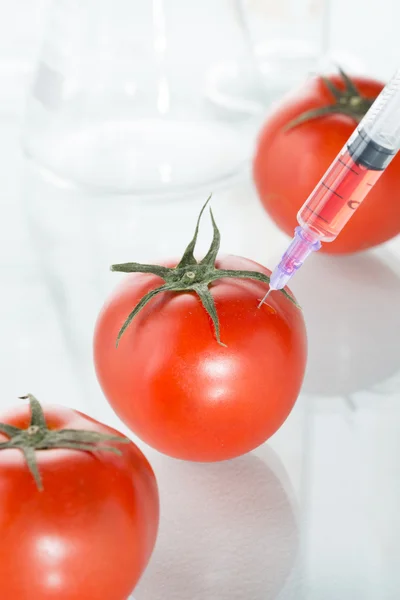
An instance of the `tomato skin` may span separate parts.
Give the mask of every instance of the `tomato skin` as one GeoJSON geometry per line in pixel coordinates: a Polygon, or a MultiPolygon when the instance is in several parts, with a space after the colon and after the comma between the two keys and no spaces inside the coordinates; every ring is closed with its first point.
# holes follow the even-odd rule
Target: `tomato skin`
{"type": "MultiPolygon", "coordinates": [[[[0,561],[1,596],[6,599],[23,600],[127,600],[149,560],[156,538],[158,526],[158,494],[156,481],[150,465],[137,447],[132,443],[119,445],[122,456],[102,451],[95,454],[76,450],[54,449],[37,451],[36,455],[45,490],[39,491],[19,449],[0,450],[0,527],[2,534],[0,561]]],[[[45,406],[44,411],[49,428],[67,428],[82,429],[111,434],[117,432],[74,410],[57,406],[45,406]]],[[[29,406],[22,405],[0,416],[0,421],[25,428],[29,425],[30,415],[29,406]]]]}
{"type": "MultiPolygon", "coordinates": [[[[288,96],[270,116],[260,134],[256,148],[253,165],[253,176],[260,199],[268,213],[282,231],[292,236],[297,223],[297,213],[346,142],[356,127],[356,122],[350,117],[338,114],[327,116],[312,120],[284,132],[284,127],[295,118],[306,111],[333,103],[333,98],[320,78],[315,78],[306,82],[303,87],[288,96]]],[[[396,156],[352,218],[334,242],[323,244],[322,252],[341,254],[358,252],[380,244],[400,233],[400,156],[396,156]]],[[[373,80],[362,78],[352,78],[361,94],[369,98],[375,98],[383,88],[383,84],[373,80]]],[[[343,83],[338,76],[329,77],[338,87],[343,88],[343,83]]]]}
{"type": "MultiPolygon", "coordinates": [[[[160,284],[161,280],[153,275],[132,274],[125,277],[103,308],[97,322],[94,337],[94,359],[97,376],[105,394],[117,414],[142,440],[160,451],[173,457],[195,461],[216,461],[236,457],[258,447],[279,428],[290,413],[300,390],[306,363],[306,334],[302,311],[280,292],[271,294],[267,303],[257,310],[258,301],[265,295],[266,285],[258,282],[240,279],[220,279],[210,287],[220,321],[222,346],[217,343],[210,318],[194,293],[164,293],[153,300],[136,316],[123,335],[117,349],[115,343],[118,332],[127,316],[143,295],[160,284]]],[[[217,268],[257,270],[269,275],[270,271],[247,259],[230,256],[216,261],[217,268]]]]}

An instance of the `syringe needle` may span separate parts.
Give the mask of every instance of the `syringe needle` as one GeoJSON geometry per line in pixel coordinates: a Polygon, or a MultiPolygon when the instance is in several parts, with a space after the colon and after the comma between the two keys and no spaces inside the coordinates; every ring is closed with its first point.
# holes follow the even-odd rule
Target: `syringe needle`
{"type": "Polygon", "coordinates": [[[269,295],[273,290],[273,288],[270,288],[267,292],[263,298],[260,302],[258,306],[259,309],[266,300],[269,295]]]}

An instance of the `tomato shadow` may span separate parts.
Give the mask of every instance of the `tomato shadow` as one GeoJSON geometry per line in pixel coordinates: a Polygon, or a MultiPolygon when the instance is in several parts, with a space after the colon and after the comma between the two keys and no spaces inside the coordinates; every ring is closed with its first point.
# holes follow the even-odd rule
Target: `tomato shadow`
{"type": "Polygon", "coordinates": [[[292,287],[303,309],[307,327],[309,348],[308,366],[303,388],[305,392],[327,396],[350,394],[360,390],[365,390],[389,378],[399,370],[400,337],[397,333],[400,329],[400,262],[392,258],[392,265],[371,253],[342,257],[322,255],[314,257],[296,278],[292,287]]]}
{"type": "Polygon", "coordinates": [[[154,464],[161,492],[161,522],[157,546],[149,567],[134,594],[135,600],[203,600],[207,599],[230,600],[271,600],[276,598],[293,570],[298,550],[298,532],[295,503],[287,475],[278,457],[270,448],[265,448],[266,462],[251,454],[232,461],[213,464],[184,463],[163,457],[159,463],[154,464]]]}

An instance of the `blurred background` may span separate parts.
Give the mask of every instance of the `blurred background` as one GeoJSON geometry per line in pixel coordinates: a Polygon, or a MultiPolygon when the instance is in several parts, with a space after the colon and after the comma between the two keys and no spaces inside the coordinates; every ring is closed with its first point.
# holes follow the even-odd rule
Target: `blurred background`
{"type": "MultiPolygon", "coordinates": [[[[45,402],[59,402],[73,406],[126,431],[104,399],[93,374],[91,354],[92,331],[99,309],[120,276],[109,272],[112,262],[150,262],[180,255],[190,238],[198,211],[208,194],[213,191],[213,209],[222,234],[222,252],[244,255],[272,268],[288,241],[260,204],[251,176],[251,163],[258,131],[282,98],[315,73],[335,71],[338,63],[350,73],[387,81],[400,62],[395,43],[400,7],[396,0],[385,0],[371,8],[359,0],[141,0],[0,0],[0,203],[1,345],[2,407],[29,390],[45,402]]],[[[400,547],[399,501],[400,399],[400,240],[395,238],[375,250],[350,256],[314,256],[293,283],[293,289],[304,310],[309,338],[309,362],[302,394],[290,418],[268,444],[238,461],[208,468],[175,463],[138,443],[149,457],[161,484],[164,515],[157,550],[135,596],[136,600],[227,600],[240,599],[353,600],[398,599],[400,547]],[[183,512],[176,510],[177,489],[189,508],[183,512]],[[194,549],[185,527],[186,520],[198,543],[194,549]],[[208,489],[207,510],[201,492],[208,489]]],[[[205,222],[199,241],[199,254],[208,247],[210,228],[205,222]]]]}

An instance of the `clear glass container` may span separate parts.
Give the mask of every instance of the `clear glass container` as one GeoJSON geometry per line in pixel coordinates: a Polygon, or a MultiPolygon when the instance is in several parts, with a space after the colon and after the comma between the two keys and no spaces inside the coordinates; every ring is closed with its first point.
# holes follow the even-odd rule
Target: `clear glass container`
{"type": "Polygon", "coordinates": [[[241,0],[244,17],[244,24],[253,49],[254,60],[261,75],[266,96],[269,102],[274,101],[300,82],[308,75],[319,70],[329,56],[330,46],[330,26],[329,9],[330,0],[241,0]]]}
{"type": "Polygon", "coordinates": [[[146,196],[185,193],[203,188],[209,191],[239,175],[249,163],[256,133],[265,104],[260,87],[258,69],[253,60],[252,48],[244,26],[241,3],[233,0],[53,0],[43,46],[28,100],[22,146],[30,158],[65,182],[92,190],[146,196]]]}

